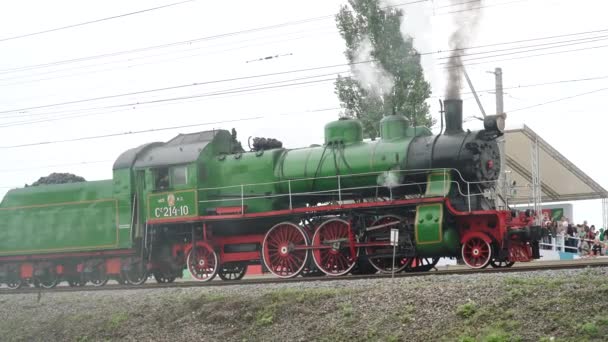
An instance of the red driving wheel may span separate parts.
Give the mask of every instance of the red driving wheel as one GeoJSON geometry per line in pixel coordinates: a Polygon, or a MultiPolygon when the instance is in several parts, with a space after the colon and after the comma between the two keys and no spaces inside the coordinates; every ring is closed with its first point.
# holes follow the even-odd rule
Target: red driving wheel
{"type": "Polygon", "coordinates": [[[480,236],[470,236],[462,245],[461,252],[463,260],[468,267],[473,268],[485,268],[489,264],[492,259],[492,248],[490,242],[480,236]]]}
{"type": "Polygon", "coordinates": [[[337,276],[347,274],[356,264],[357,255],[352,253],[351,238],[352,234],[349,223],[341,219],[331,219],[321,224],[316,231],[313,237],[313,246],[322,247],[313,249],[313,256],[315,263],[319,269],[328,275],[337,276]]]}
{"type": "Polygon", "coordinates": [[[262,248],[264,262],[269,271],[275,275],[282,278],[289,278],[297,276],[303,270],[307,263],[308,257],[308,251],[305,249],[296,249],[296,247],[304,247],[308,245],[307,236],[303,229],[294,223],[288,222],[283,222],[272,227],[267,233],[264,239],[262,248]]]}

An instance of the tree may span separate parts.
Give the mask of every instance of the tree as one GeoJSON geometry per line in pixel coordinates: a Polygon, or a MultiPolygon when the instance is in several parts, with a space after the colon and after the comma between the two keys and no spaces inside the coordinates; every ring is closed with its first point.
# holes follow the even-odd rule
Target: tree
{"type": "Polygon", "coordinates": [[[361,119],[366,137],[374,139],[379,133],[378,122],[386,115],[399,114],[406,115],[412,124],[430,127],[435,123],[429,113],[429,106],[425,101],[431,94],[429,83],[425,81],[419,55],[413,47],[412,37],[404,37],[400,31],[403,10],[391,7],[383,8],[378,0],[349,0],[347,5],[342,6],[336,17],[337,26],[346,44],[345,54],[351,66],[352,76],[344,77],[339,75],[335,83],[335,91],[344,109],[344,115],[361,119]]]}

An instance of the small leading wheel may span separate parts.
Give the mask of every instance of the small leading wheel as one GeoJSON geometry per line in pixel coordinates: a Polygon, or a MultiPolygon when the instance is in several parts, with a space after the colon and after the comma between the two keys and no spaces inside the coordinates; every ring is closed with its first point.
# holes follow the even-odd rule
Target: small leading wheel
{"type": "Polygon", "coordinates": [[[306,247],[308,243],[307,235],[302,228],[295,224],[290,222],[282,222],[272,227],[267,233],[264,239],[262,249],[263,260],[265,265],[270,272],[276,276],[282,278],[290,278],[295,277],[300,274],[307,264],[308,257],[308,253],[306,249],[296,249],[296,247],[306,247]]]}
{"type": "Polygon", "coordinates": [[[218,258],[216,253],[207,243],[201,243],[190,250],[187,257],[187,263],[188,269],[193,279],[199,281],[203,282],[212,280],[216,275],[218,271],[218,258]]]}
{"type": "Polygon", "coordinates": [[[80,279],[82,278],[75,277],[74,278],[70,278],[67,280],[70,287],[80,287],[85,286],[86,282],[87,281],[80,279]]]}
{"type": "Polygon", "coordinates": [[[104,273],[100,273],[94,272],[97,274],[92,274],[90,280],[93,286],[98,287],[100,287],[106,285],[109,279],[108,275],[103,272],[104,273]]]}
{"type": "Polygon", "coordinates": [[[313,246],[318,247],[313,250],[313,258],[318,268],[328,275],[334,276],[338,276],[346,274],[352,270],[356,263],[358,249],[351,245],[351,238],[352,234],[349,223],[341,219],[330,219],[319,226],[313,237],[313,246]]]}
{"type": "Polygon", "coordinates": [[[407,259],[401,258],[395,258],[395,265],[392,265],[393,260],[392,256],[393,252],[393,248],[390,244],[390,239],[391,229],[399,228],[399,224],[390,225],[393,223],[401,222],[401,217],[394,215],[385,215],[374,221],[371,226],[388,225],[385,227],[368,232],[365,238],[366,243],[378,243],[378,246],[369,246],[364,249],[369,259],[369,262],[374,268],[382,273],[390,273],[403,271],[408,266],[407,259]]]}
{"type": "Polygon", "coordinates": [[[224,281],[239,280],[243,278],[246,274],[248,265],[243,263],[229,263],[221,266],[218,272],[219,277],[224,281]]]}
{"type": "Polygon", "coordinates": [[[173,283],[176,278],[176,277],[165,274],[160,272],[154,272],[153,275],[157,283],[161,284],[162,283],[173,283]]]}
{"type": "Polygon", "coordinates": [[[131,264],[129,269],[122,272],[126,281],[130,285],[141,285],[145,283],[148,277],[148,272],[144,264],[140,260],[139,262],[135,262],[131,264]]]}
{"type": "Polygon", "coordinates": [[[472,236],[465,241],[462,246],[461,251],[462,257],[465,264],[471,268],[479,269],[487,267],[492,259],[492,248],[489,242],[482,238],[478,236],[472,236]]]}
{"type": "Polygon", "coordinates": [[[503,260],[499,260],[495,258],[494,258],[490,261],[490,265],[494,268],[508,268],[514,265],[515,262],[513,261],[503,260]]]}
{"type": "Polygon", "coordinates": [[[413,258],[409,258],[404,261],[408,266],[405,270],[407,272],[427,272],[434,268],[439,261],[439,257],[432,257],[428,258],[424,257],[415,257],[413,258]]]}
{"type": "Polygon", "coordinates": [[[39,287],[46,289],[51,289],[57,286],[59,282],[59,277],[54,274],[50,274],[44,277],[40,278],[39,278],[34,281],[34,286],[39,287]]]}
{"type": "Polygon", "coordinates": [[[38,287],[46,289],[51,289],[57,286],[60,281],[60,278],[55,271],[55,266],[51,264],[46,266],[41,270],[45,273],[43,275],[35,277],[33,281],[35,287],[38,287]]]}
{"type": "Polygon", "coordinates": [[[102,261],[100,264],[94,265],[91,273],[89,277],[89,281],[91,282],[93,286],[98,287],[100,287],[106,285],[110,277],[106,274],[106,270],[105,265],[102,261]]]}
{"type": "Polygon", "coordinates": [[[20,279],[11,279],[6,282],[8,288],[14,290],[21,288],[23,285],[23,281],[20,279]]]}

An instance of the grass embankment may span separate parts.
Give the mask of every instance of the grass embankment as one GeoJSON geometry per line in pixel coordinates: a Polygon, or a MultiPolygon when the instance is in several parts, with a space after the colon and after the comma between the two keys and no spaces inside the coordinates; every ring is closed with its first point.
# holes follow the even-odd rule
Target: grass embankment
{"type": "Polygon", "coordinates": [[[2,314],[0,322],[1,340],[66,340],[81,341],[114,340],[152,340],[295,341],[299,340],[342,341],[579,341],[606,340],[608,335],[608,278],[605,270],[591,269],[583,271],[545,274],[525,277],[518,274],[503,276],[482,275],[470,276],[426,277],[392,281],[386,280],[316,284],[313,288],[297,288],[311,285],[295,284],[261,292],[246,286],[224,293],[215,288],[203,289],[127,291],[116,294],[109,292],[96,292],[84,294],[45,294],[39,302],[32,296],[0,296],[0,310],[21,298],[20,308],[2,314]]]}

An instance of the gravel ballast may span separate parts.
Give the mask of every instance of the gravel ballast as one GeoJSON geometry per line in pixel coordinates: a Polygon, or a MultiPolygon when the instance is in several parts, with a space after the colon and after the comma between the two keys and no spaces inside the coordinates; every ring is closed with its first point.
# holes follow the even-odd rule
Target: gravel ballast
{"type": "Polygon", "coordinates": [[[49,293],[35,294],[0,294],[0,341],[104,341],[108,340],[181,341],[408,341],[500,341],[605,340],[608,335],[608,268],[602,267],[594,269],[541,271],[516,273],[457,275],[433,275],[408,278],[313,282],[215,287],[49,293]]]}

